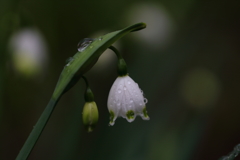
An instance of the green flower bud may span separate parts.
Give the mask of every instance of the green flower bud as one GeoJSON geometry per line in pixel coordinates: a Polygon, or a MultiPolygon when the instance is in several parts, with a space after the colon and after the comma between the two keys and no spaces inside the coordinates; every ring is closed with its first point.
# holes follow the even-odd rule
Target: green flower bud
{"type": "Polygon", "coordinates": [[[83,117],[83,123],[88,132],[94,131],[93,130],[93,129],[96,125],[97,124],[99,115],[98,114],[98,109],[96,104],[93,100],[92,102],[86,102],[83,108],[82,119],[83,117]]]}

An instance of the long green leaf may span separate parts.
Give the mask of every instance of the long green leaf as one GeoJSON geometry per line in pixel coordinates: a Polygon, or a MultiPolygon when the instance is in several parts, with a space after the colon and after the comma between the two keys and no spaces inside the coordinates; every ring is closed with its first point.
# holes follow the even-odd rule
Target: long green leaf
{"type": "Polygon", "coordinates": [[[65,66],[61,74],[53,94],[48,104],[39,119],[29,136],[18,155],[16,160],[26,160],[41,134],[51,115],[58,101],[63,94],[74,85],[83,74],[94,65],[96,61],[102,53],[116,41],[120,38],[129,33],[135,31],[143,29],[147,26],[143,23],[137,23],[137,24],[130,26],[118,31],[112,32],[103,36],[97,38],[85,49],[81,52],[77,52],[73,57],[72,61],[70,61],[68,65],[65,66]]]}

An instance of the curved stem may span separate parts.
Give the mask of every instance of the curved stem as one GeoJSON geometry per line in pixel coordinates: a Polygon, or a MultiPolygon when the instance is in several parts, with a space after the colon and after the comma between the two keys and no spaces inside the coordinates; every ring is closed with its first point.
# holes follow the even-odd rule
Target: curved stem
{"type": "Polygon", "coordinates": [[[81,77],[84,79],[87,89],[89,86],[89,84],[87,78],[84,76],[81,77]]]}
{"type": "Polygon", "coordinates": [[[122,55],[120,53],[114,46],[110,46],[109,49],[110,49],[117,55],[118,59],[123,59],[122,55]]]}
{"type": "Polygon", "coordinates": [[[118,67],[117,68],[119,77],[120,76],[126,76],[128,74],[127,67],[126,63],[119,51],[113,46],[110,46],[109,49],[110,49],[117,55],[118,61],[118,67]]]}

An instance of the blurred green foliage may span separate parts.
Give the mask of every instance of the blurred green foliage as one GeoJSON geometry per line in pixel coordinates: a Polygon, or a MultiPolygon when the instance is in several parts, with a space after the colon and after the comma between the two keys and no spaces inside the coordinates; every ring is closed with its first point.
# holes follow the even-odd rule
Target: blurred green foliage
{"type": "Polygon", "coordinates": [[[37,144],[29,158],[34,160],[51,159],[61,160],[70,159],[83,159],[92,160],[99,159],[110,160],[134,159],[143,160],[147,159],[154,160],[188,160],[217,159],[229,153],[235,145],[240,142],[240,127],[239,123],[240,104],[239,93],[240,87],[239,64],[240,54],[239,40],[240,34],[239,11],[240,1],[209,0],[190,0],[184,1],[152,0],[147,2],[133,1],[93,1],[75,0],[71,1],[41,0],[27,0],[23,1],[11,0],[0,0],[0,124],[2,128],[0,134],[0,159],[15,159],[22,146],[50,98],[66,59],[74,55],[77,50],[77,44],[81,39],[95,35],[107,33],[140,21],[146,22],[148,26],[145,30],[129,34],[121,40],[118,48],[127,62],[129,74],[139,85],[148,99],[147,107],[150,121],[143,121],[138,117],[131,125],[120,117],[112,128],[108,126],[109,114],[106,106],[109,89],[117,75],[116,70],[116,64],[107,65],[103,70],[92,69],[86,74],[95,96],[95,100],[99,108],[99,122],[94,131],[90,134],[85,131],[82,122],[82,108],[84,104],[83,94],[85,89],[84,83],[81,81],[62,97],[37,144]],[[12,35],[23,28],[36,28],[44,38],[48,48],[48,63],[44,64],[42,71],[29,77],[15,70],[12,58],[13,54],[8,49],[12,35]],[[136,11],[137,6],[141,6],[140,11],[136,11]],[[139,13],[133,16],[133,12],[139,13]]]}

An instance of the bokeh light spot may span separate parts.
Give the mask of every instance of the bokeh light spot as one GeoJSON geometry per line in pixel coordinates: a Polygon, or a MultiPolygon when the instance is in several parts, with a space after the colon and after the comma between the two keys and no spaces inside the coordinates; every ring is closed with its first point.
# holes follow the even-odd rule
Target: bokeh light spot
{"type": "Polygon", "coordinates": [[[218,99],[221,91],[221,85],[218,78],[217,77],[214,73],[208,70],[201,68],[197,68],[188,72],[183,78],[180,84],[180,92],[182,97],[188,105],[197,109],[204,109],[213,107],[215,103],[218,99]]]}

